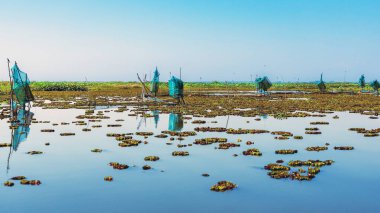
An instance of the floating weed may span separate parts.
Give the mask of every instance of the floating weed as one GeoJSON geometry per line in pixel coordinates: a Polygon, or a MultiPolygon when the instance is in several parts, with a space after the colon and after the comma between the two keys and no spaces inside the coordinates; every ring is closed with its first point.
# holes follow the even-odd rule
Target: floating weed
{"type": "Polygon", "coordinates": [[[160,158],[157,156],[147,156],[143,159],[146,161],[158,161],[160,158]]]}
{"type": "Polygon", "coordinates": [[[231,182],[227,181],[223,180],[225,181],[220,181],[216,184],[211,187],[210,190],[217,192],[224,192],[226,191],[235,189],[237,186],[237,185],[231,182]]]}
{"type": "Polygon", "coordinates": [[[172,156],[189,156],[189,152],[185,151],[174,151],[173,153],[172,151],[172,156]]]}

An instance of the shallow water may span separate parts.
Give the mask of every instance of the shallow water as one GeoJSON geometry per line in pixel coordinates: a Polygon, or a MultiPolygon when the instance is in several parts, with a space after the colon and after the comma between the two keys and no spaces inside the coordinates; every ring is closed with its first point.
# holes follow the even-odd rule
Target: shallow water
{"type": "MultiPolygon", "coordinates": [[[[275,140],[272,134],[258,134],[234,135],[223,133],[199,133],[195,136],[187,137],[182,141],[175,140],[172,145],[165,145],[170,140],[152,137],[145,139],[150,143],[132,147],[121,148],[113,137],[106,137],[106,133],[124,133],[140,131],[151,131],[157,134],[170,127],[168,114],[159,114],[157,126],[153,117],[144,119],[130,116],[128,111],[121,113],[113,112],[104,114],[112,118],[88,125],[103,125],[103,128],[92,128],[92,132],[82,132],[83,127],[71,123],[77,115],[84,114],[85,110],[73,109],[67,110],[33,108],[34,117],[40,121],[51,121],[51,123],[32,123],[27,140],[19,144],[17,151],[12,152],[7,170],[9,148],[0,148],[0,180],[4,182],[13,176],[22,175],[30,179],[39,179],[43,183],[38,186],[24,186],[15,181],[15,187],[0,187],[0,212],[151,212],[320,212],[377,212],[380,207],[379,198],[380,182],[380,142],[379,137],[368,138],[347,129],[353,127],[360,127],[371,129],[380,127],[380,120],[371,120],[367,116],[342,112],[330,114],[322,118],[289,118],[281,121],[268,116],[257,122],[252,118],[244,118],[235,116],[211,118],[193,118],[193,120],[207,120],[206,124],[191,124],[191,120],[184,120],[182,131],[193,131],[196,126],[205,126],[241,128],[289,131],[296,135],[302,135],[304,140],[275,140]],[[267,163],[273,163],[279,159],[287,160],[330,159],[336,161],[332,166],[321,167],[321,172],[312,181],[272,180],[263,168],[267,163]],[[227,150],[215,150],[216,144],[203,146],[199,145],[177,149],[177,143],[186,144],[193,143],[195,139],[206,137],[226,137],[230,143],[242,139],[241,146],[227,150]],[[238,184],[238,188],[232,191],[221,193],[210,191],[210,187],[221,180],[228,180],[238,184]],[[308,124],[312,121],[329,121],[331,125],[319,125],[322,135],[305,135],[305,127],[315,127],[308,124]],[[244,156],[240,153],[248,148],[258,148],[264,154],[260,157],[244,156]],[[322,146],[327,142],[331,144],[329,150],[318,152],[309,152],[304,149],[308,146],[322,146]],[[115,170],[107,164],[112,161],[125,163],[132,167],[125,170],[115,170]],[[298,153],[294,155],[277,155],[273,152],[279,149],[298,149],[298,153]],[[190,151],[190,157],[172,157],[171,152],[177,150],[190,151]],[[355,146],[354,151],[335,151],[332,146],[355,146]],[[159,156],[161,160],[154,162],[145,162],[144,157],[149,155],[159,156]],[[61,132],[76,132],[75,136],[60,137],[61,132]],[[44,151],[42,155],[26,155],[31,150],[44,151]],[[106,182],[102,179],[109,175],[114,177],[114,182],[106,182]],[[150,165],[154,168],[145,172],[141,167],[146,164],[150,165]],[[67,126],[52,126],[52,123],[69,122],[67,126]],[[92,153],[90,149],[103,148],[103,153],[92,153]],[[40,129],[55,129],[55,133],[43,133],[40,129]],[[122,124],[122,127],[107,127],[107,124],[122,124]],[[249,140],[254,141],[254,145],[249,146],[244,143],[249,140]],[[209,173],[211,177],[202,177],[201,173],[209,173]],[[339,115],[340,119],[331,119],[335,115],[339,115]],[[115,119],[125,119],[117,123],[115,119]],[[51,146],[44,146],[47,141],[51,146]],[[232,156],[239,153],[238,157],[232,156]]],[[[11,142],[11,131],[6,120],[0,120],[0,143],[11,142]]],[[[136,139],[145,140],[143,137],[134,135],[136,139]]]]}

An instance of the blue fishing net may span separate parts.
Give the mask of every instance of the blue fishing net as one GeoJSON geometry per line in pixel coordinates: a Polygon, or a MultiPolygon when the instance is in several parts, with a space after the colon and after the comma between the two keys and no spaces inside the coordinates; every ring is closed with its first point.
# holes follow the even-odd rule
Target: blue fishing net
{"type": "Polygon", "coordinates": [[[154,76],[151,83],[151,92],[155,94],[158,92],[159,88],[159,75],[160,75],[156,66],[156,70],[154,72],[154,76]]]}
{"type": "Polygon", "coordinates": [[[378,80],[376,80],[372,82],[371,81],[370,85],[377,93],[380,87],[380,84],[378,80]]]}
{"type": "Polygon", "coordinates": [[[261,92],[266,92],[272,85],[272,84],[268,77],[264,76],[264,77],[257,78],[255,81],[256,85],[256,88],[261,92]]]}
{"type": "Polygon", "coordinates": [[[365,76],[363,75],[361,75],[360,79],[359,77],[359,82],[358,83],[361,88],[364,88],[365,86],[365,76]]]}
{"type": "Polygon", "coordinates": [[[318,87],[321,92],[327,91],[326,90],[326,86],[324,81],[323,80],[323,74],[321,74],[321,76],[320,80],[317,84],[318,87]]]}
{"type": "Polygon", "coordinates": [[[168,83],[169,89],[169,95],[174,98],[178,98],[183,97],[183,91],[184,85],[183,81],[173,76],[169,81],[168,83]]]}
{"type": "Polygon", "coordinates": [[[19,105],[24,105],[29,102],[34,100],[34,97],[31,91],[29,86],[30,82],[26,73],[21,71],[17,65],[15,62],[15,65],[11,68],[12,73],[13,85],[13,90],[19,105]]]}

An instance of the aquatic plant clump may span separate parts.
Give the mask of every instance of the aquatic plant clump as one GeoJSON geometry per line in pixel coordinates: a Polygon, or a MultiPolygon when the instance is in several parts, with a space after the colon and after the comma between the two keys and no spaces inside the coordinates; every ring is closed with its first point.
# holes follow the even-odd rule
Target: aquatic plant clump
{"type": "Polygon", "coordinates": [[[160,158],[157,156],[148,156],[143,159],[146,161],[158,161],[160,158]]]}
{"type": "Polygon", "coordinates": [[[13,187],[14,185],[14,183],[10,181],[6,181],[6,183],[5,181],[3,185],[7,187],[13,187]]]}
{"type": "Polygon", "coordinates": [[[226,132],[227,130],[226,128],[220,127],[198,127],[194,128],[194,131],[199,132],[226,132]]]}
{"type": "Polygon", "coordinates": [[[215,143],[223,143],[227,142],[227,138],[204,138],[200,139],[196,139],[194,143],[195,144],[203,145],[207,145],[215,143]]]}
{"type": "Polygon", "coordinates": [[[42,154],[44,153],[41,151],[30,151],[25,154],[33,155],[37,155],[42,154]]]}
{"type": "Polygon", "coordinates": [[[310,166],[317,167],[321,167],[331,165],[335,162],[331,160],[319,161],[321,160],[309,160],[305,161],[297,160],[293,160],[288,162],[288,165],[292,167],[310,166]]]}
{"type": "Polygon", "coordinates": [[[113,167],[113,169],[122,170],[127,169],[130,167],[126,164],[122,164],[115,162],[110,162],[109,165],[113,167]]]}
{"type": "Polygon", "coordinates": [[[172,156],[189,156],[189,152],[185,151],[174,151],[173,153],[172,151],[172,156]]]}
{"type": "Polygon", "coordinates": [[[292,150],[291,149],[287,150],[277,150],[276,149],[275,154],[295,154],[299,151],[295,150],[292,150]]]}
{"type": "Polygon", "coordinates": [[[113,177],[111,176],[107,176],[103,178],[105,179],[104,180],[109,182],[113,181],[113,177]]]}
{"type": "Polygon", "coordinates": [[[352,146],[336,146],[335,145],[334,150],[352,150],[355,148],[352,146]]]}
{"type": "Polygon", "coordinates": [[[118,144],[118,146],[122,147],[126,147],[137,146],[142,142],[140,140],[128,139],[130,140],[125,140],[118,144]]]}
{"type": "Polygon", "coordinates": [[[246,155],[255,156],[262,156],[262,153],[258,150],[260,149],[252,148],[251,149],[247,149],[247,150],[242,152],[243,155],[248,156],[246,155]]]}
{"type": "Polygon", "coordinates": [[[24,179],[20,181],[20,184],[25,185],[40,185],[41,183],[41,181],[39,180],[28,180],[24,179]]]}
{"type": "Polygon", "coordinates": [[[231,182],[227,181],[219,181],[219,182],[211,187],[210,190],[217,192],[224,192],[226,191],[235,189],[237,186],[237,185],[231,182]]]}
{"type": "Polygon", "coordinates": [[[328,150],[328,147],[324,146],[317,146],[313,147],[307,147],[306,150],[309,151],[318,151],[316,152],[328,150]]]}
{"type": "Polygon", "coordinates": [[[240,144],[234,143],[220,143],[218,147],[218,149],[228,149],[232,147],[240,147],[240,144]]]}

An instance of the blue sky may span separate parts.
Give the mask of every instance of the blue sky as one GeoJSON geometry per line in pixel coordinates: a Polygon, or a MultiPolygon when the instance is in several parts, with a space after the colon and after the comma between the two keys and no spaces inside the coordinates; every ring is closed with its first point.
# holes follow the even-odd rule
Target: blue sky
{"type": "Polygon", "coordinates": [[[322,71],[327,81],[357,81],[361,73],[365,74],[368,80],[380,78],[380,1],[372,0],[191,0],[126,0],[122,1],[70,0],[62,1],[24,0],[0,1],[0,65],[4,71],[0,76],[0,80],[7,80],[6,57],[18,61],[21,69],[29,73],[31,80],[64,80],[81,81],[86,78],[93,81],[107,81],[111,80],[132,81],[136,80],[136,73],[151,74],[158,65],[162,80],[167,80],[170,73],[178,75],[181,66],[184,80],[193,81],[205,80],[238,81],[250,80],[250,76],[267,75],[274,81],[316,81],[322,71]]]}

